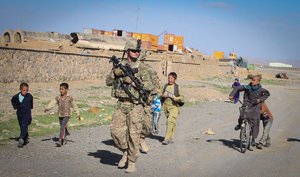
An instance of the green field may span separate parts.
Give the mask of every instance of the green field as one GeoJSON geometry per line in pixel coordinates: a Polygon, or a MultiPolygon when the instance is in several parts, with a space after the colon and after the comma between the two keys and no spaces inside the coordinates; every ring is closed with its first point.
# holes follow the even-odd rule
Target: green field
{"type": "MultiPolygon", "coordinates": [[[[71,130],[74,129],[78,129],[82,127],[89,127],[109,124],[111,120],[112,113],[115,107],[109,106],[104,105],[93,109],[97,111],[91,111],[91,109],[84,111],[80,111],[81,113],[82,120],[79,122],[74,113],[68,125],[71,130]]],[[[46,135],[47,134],[59,133],[59,120],[57,114],[52,115],[41,115],[33,116],[32,122],[29,128],[29,133],[30,137],[46,135]]],[[[4,144],[10,140],[17,138],[19,135],[20,131],[16,115],[12,120],[5,122],[0,122],[0,144],[4,144]]],[[[88,105],[82,104],[78,104],[78,108],[84,108],[88,105]]]]}

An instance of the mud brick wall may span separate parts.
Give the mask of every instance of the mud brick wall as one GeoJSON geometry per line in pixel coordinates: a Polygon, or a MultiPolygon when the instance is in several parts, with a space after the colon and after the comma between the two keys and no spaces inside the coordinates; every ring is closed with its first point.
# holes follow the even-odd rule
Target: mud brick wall
{"type": "Polygon", "coordinates": [[[176,72],[178,76],[178,79],[190,79],[195,80],[208,77],[209,76],[215,76],[222,75],[223,73],[219,66],[213,63],[213,64],[207,62],[195,63],[194,63],[174,62],[168,62],[168,69],[167,73],[171,72],[172,71],[176,72]]]}
{"type": "MultiPolygon", "coordinates": [[[[41,51],[17,49],[0,48],[0,82],[6,83],[15,82],[20,82],[24,81],[29,82],[48,82],[59,81],[82,80],[101,79],[105,79],[105,77],[113,65],[109,61],[109,57],[94,56],[90,56],[75,54],[69,54],[41,51]]],[[[167,74],[173,71],[178,74],[179,79],[199,79],[211,75],[220,75],[224,73],[216,63],[206,62],[200,62],[194,63],[179,61],[169,61],[167,58],[162,60],[157,60],[145,61],[155,70],[162,81],[165,82],[167,78],[167,74]]]]}
{"type": "Polygon", "coordinates": [[[69,54],[57,54],[53,52],[40,52],[24,50],[4,49],[0,49],[0,67],[1,73],[0,78],[0,82],[8,83],[9,82],[19,82],[23,81],[32,82],[44,82],[59,81],[80,80],[95,79],[100,78],[104,78],[111,68],[112,66],[108,58],[95,57],[75,55],[69,54]]]}

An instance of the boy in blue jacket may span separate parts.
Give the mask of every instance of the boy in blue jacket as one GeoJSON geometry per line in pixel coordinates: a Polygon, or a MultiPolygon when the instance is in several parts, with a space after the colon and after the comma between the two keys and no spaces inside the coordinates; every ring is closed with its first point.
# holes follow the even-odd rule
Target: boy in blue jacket
{"type": "Polygon", "coordinates": [[[154,99],[151,106],[152,110],[152,114],[151,112],[152,118],[152,134],[157,134],[159,129],[158,125],[161,113],[161,103],[160,98],[156,95],[154,95],[154,99]]]}
{"type": "Polygon", "coordinates": [[[29,90],[29,85],[25,82],[20,84],[20,91],[19,93],[12,97],[11,102],[14,109],[18,111],[16,112],[20,128],[21,133],[18,141],[18,147],[22,147],[28,143],[29,143],[28,138],[28,127],[31,123],[32,119],[31,113],[31,109],[33,109],[33,96],[28,92],[29,90]]]}

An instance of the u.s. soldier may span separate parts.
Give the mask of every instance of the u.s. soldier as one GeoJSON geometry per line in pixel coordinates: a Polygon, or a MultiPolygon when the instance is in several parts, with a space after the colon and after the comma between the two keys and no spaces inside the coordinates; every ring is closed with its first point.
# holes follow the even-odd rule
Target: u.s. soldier
{"type": "MultiPolygon", "coordinates": [[[[125,172],[129,173],[137,171],[136,170],[135,164],[138,157],[140,141],[140,136],[142,129],[142,119],[144,115],[143,103],[139,100],[135,99],[139,97],[139,93],[136,85],[131,78],[125,75],[123,70],[119,68],[113,68],[111,72],[107,75],[106,80],[107,86],[112,86],[112,96],[118,99],[117,103],[117,107],[112,117],[111,128],[111,135],[116,145],[123,153],[122,157],[118,164],[118,168],[124,168],[127,163],[127,168],[125,172]]],[[[135,40],[131,41],[127,41],[124,50],[124,54],[127,53],[127,59],[122,59],[121,64],[128,65],[137,72],[133,75],[141,82],[143,89],[149,93],[153,90],[153,85],[151,81],[151,78],[147,71],[143,68],[143,63],[137,60],[140,54],[140,42],[135,40]]]]}
{"type": "MultiPolygon", "coordinates": [[[[145,114],[142,118],[142,129],[140,143],[140,148],[141,152],[146,153],[149,151],[149,148],[147,144],[146,143],[145,139],[149,134],[150,136],[152,123],[151,120],[151,112],[152,112],[150,104],[145,104],[144,107],[144,112],[145,114]]],[[[149,98],[149,103],[152,103],[153,99],[153,95],[158,93],[160,88],[160,80],[158,76],[156,71],[154,71],[150,65],[145,63],[146,55],[146,51],[144,50],[142,50],[140,55],[138,59],[144,64],[143,67],[146,67],[143,70],[147,71],[150,76],[153,86],[153,88],[150,93],[149,98]]]]}

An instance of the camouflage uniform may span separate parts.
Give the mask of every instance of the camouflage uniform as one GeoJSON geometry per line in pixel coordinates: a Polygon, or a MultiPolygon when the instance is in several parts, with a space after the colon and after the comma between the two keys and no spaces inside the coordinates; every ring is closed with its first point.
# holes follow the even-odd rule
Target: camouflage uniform
{"type": "MultiPolygon", "coordinates": [[[[113,115],[111,125],[111,135],[114,141],[118,148],[124,152],[127,152],[127,156],[128,160],[134,163],[137,160],[138,156],[140,140],[140,134],[142,130],[142,119],[144,110],[143,109],[143,105],[137,101],[131,98],[123,89],[120,84],[122,83],[122,78],[114,78],[112,71],[106,78],[106,84],[109,86],[113,86],[112,91],[112,96],[118,99],[117,106],[116,110],[113,115]]],[[[134,75],[142,82],[144,89],[150,92],[153,88],[150,76],[144,68],[144,64],[139,61],[133,62],[128,62],[124,60],[122,62],[123,64],[127,63],[133,68],[138,68],[138,72],[134,75]]],[[[138,97],[138,93],[133,86],[127,84],[129,92],[136,97],[138,97]]]]}
{"type": "MultiPolygon", "coordinates": [[[[152,69],[150,65],[144,63],[145,69],[148,73],[150,76],[152,84],[153,84],[153,88],[150,94],[149,101],[150,104],[153,100],[153,96],[150,95],[157,94],[158,90],[159,92],[160,86],[160,80],[158,76],[157,77],[157,72],[152,69]]],[[[147,136],[151,133],[151,105],[144,105],[144,110],[145,116],[143,116],[142,123],[143,121],[143,126],[141,134],[141,138],[145,138],[147,136]]]]}

